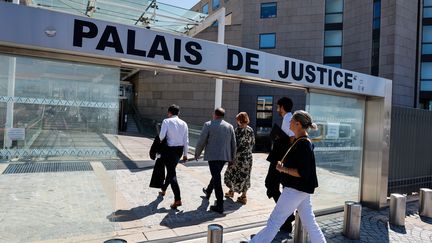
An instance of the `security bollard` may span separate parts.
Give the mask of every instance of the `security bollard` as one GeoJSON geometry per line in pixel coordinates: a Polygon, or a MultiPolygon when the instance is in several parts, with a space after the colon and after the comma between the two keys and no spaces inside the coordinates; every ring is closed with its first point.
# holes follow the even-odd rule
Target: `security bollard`
{"type": "Polygon", "coordinates": [[[390,201],[390,224],[401,226],[405,225],[406,205],[406,198],[404,195],[393,193],[395,194],[391,194],[390,201]]]}
{"type": "Polygon", "coordinates": [[[428,217],[432,218],[432,190],[427,188],[421,188],[420,191],[420,207],[419,212],[420,216],[428,217]]]}
{"type": "Polygon", "coordinates": [[[308,236],[307,231],[303,228],[300,217],[298,213],[296,213],[295,217],[295,221],[294,238],[294,243],[306,243],[307,241],[308,236]]]}
{"type": "Polygon", "coordinates": [[[222,243],[223,241],[223,228],[221,225],[215,224],[211,224],[207,226],[209,227],[208,228],[207,243],[222,243]]]}
{"type": "Polygon", "coordinates": [[[343,231],[343,235],[352,240],[356,240],[360,239],[361,214],[361,210],[362,208],[361,204],[351,201],[346,201],[344,207],[344,214],[343,231]]]}

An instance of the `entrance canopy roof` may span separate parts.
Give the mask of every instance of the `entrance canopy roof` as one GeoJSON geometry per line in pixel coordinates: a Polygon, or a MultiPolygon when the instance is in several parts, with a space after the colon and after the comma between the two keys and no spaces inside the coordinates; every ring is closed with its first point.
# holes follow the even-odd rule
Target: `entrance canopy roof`
{"type": "Polygon", "coordinates": [[[27,2],[29,6],[48,9],[83,16],[114,22],[122,24],[131,25],[148,28],[165,32],[169,32],[179,34],[184,34],[193,27],[199,25],[208,15],[201,13],[159,2],[155,0],[32,0],[27,2]]]}

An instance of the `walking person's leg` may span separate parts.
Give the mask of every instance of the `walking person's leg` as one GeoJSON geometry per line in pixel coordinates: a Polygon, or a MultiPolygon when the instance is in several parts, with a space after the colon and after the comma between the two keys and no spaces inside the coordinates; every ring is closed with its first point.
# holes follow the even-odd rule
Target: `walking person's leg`
{"type": "Polygon", "coordinates": [[[273,240],[282,224],[283,224],[289,215],[292,214],[299,204],[306,198],[307,194],[303,194],[296,190],[291,188],[284,188],[284,189],[278,201],[267,222],[266,227],[261,230],[249,243],[269,243],[273,240]]]}
{"type": "Polygon", "coordinates": [[[225,161],[209,161],[210,169],[212,177],[213,187],[215,191],[217,201],[216,202],[216,207],[210,207],[210,209],[222,213],[223,211],[223,191],[221,181],[221,172],[225,163],[225,161]]]}
{"type": "Polygon", "coordinates": [[[178,163],[179,159],[176,154],[174,150],[172,154],[171,152],[169,157],[168,155],[167,164],[167,177],[172,190],[173,190],[174,196],[174,202],[171,206],[171,208],[176,208],[177,206],[181,206],[180,188],[179,187],[176,175],[176,167],[178,163]]]}
{"type": "Polygon", "coordinates": [[[317,224],[315,216],[313,212],[312,207],[310,196],[310,194],[308,194],[308,196],[301,202],[297,208],[302,224],[309,234],[312,243],[325,243],[326,241],[324,236],[318,224],[317,224]]]}

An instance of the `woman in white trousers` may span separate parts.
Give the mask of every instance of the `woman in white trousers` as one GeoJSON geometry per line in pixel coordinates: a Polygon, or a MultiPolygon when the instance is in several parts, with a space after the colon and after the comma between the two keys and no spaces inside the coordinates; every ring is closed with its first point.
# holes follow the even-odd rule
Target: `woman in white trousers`
{"type": "Polygon", "coordinates": [[[282,160],[278,162],[277,169],[282,175],[281,181],[284,188],[282,193],[276,205],[267,222],[266,227],[259,232],[250,242],[253,243],[270,243],[276,235],[281,225],[285,222],[286,218],[290,215],[297,209],[304,228],[309,234],[312,243],[316,243],[326,242],[325,238],[317,223],[312,209],[311,200],[311,196],[318,185],[316,173],[315,157],[313,150],[313,145],[308,138],[307,128],[316,129],[316,124],[312,122],[311,116],[305,111],[299,110],[294,113],[290,123],[290,129],[295,133],[295,139],[291,147],[290,147],[282,160]]]}

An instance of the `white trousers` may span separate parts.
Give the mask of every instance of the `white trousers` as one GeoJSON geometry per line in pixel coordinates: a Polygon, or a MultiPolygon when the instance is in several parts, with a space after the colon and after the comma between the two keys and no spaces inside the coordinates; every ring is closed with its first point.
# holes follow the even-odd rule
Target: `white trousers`
{"type": "Polygon", "coordinates": [[[297,209],[303,226],[309,234],[310,239],[312,243],[319,243],[326,242],[325,238],[315,219],[315,216],[312,209],[310,194],[293,189],[294,188],[285,187],[278,201],[267,222],[267,225],[257,234],[253,238],[249,243],[271,243],[282,225],[291,213],[292,214],[296,208],[297,209]]]}

